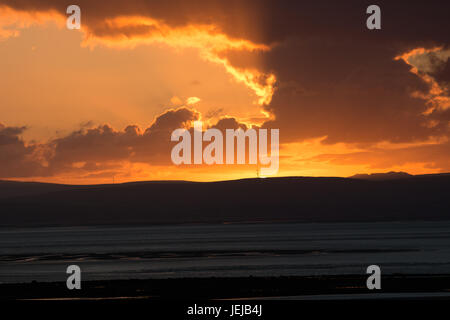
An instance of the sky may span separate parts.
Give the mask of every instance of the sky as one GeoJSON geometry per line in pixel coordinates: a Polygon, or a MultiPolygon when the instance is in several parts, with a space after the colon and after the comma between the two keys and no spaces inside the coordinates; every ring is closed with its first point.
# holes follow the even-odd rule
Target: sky
{"type": "Polygon", "coordinates": [[[201,120],[205,126],[222,129],[253,128],[280,129],[280,166],[277,176],[349,176],[359,173],[405,171],[414,174],[450,172],[450,26],[449,1],[377,1],[381,11],[381,30],[367,30],[366,25],[368,1],[324,1],[180,0],[76,1],[81,9],[81,30],[66,29],[66,8],[73,3],[59,0],[0,0],[0,179],[28,180],[67,183],[103,183],[145,180],[183,180],[208,181],[256,177],[257,171],[254,165],[173,165],[170,158],[172,131],[178,128],[191,129],[194,121],[201,120]]]}

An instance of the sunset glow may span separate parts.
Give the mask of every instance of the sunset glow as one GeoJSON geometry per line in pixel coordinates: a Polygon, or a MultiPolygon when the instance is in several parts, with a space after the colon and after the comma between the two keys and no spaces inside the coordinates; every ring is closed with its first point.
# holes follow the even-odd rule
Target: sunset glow
{"type": "Polygon", "coordinates": [[[350,50],[345,41],[337,42],[332,34],[293,34],[289,27],[272,33],[262,27],[253,15],[266,14],[259,4],[244,6],[231,15],[212,5],[200,13],[193,7],[181,7],[177,14],[156,3],[149,8],[137,5],[123,10],[82,1],[82,30],[66,30],[66,11],[47,1],[39,8],[23,2],[0,1],[0,68],[2,72],[0,83],[0,133],[8,143],[1,147],[4,155],[0,178],[70,183],[98,183],[143,180],[182,180],[209,181],[257,177],[257,168],[252,165],[176,167],[170,161],[170,132],[179,127],[191,128],[194,121],[201,120],[207,125],[221,130],[239,128],[275,128],[280,130],[280,168],[277,176],[301,175],[310,176],[348,176],[363,172],[405,171],[414,174],[448,172],[450,168],[450,138],[448,70],[449,48],[437,40],[426,47],[415,41],[392,50],[380,49],[369,41],[350,50]],[[358,59],[365,61],[355,66],[358,59]]]}

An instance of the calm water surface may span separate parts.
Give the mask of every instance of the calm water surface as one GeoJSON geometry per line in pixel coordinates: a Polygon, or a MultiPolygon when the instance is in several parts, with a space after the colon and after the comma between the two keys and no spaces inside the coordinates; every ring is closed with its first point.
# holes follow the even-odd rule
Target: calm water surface
{"type": "Polygon", "coordinates": [[[65,272],[68,265],[77,264],[82,268],[82,280],[200,277],[308,275],[365,274],[366,267],[371,264],[379,264],[384,274],[398,273],[403,274],[450,274],[450,222],[391,222],[387,223],[283,224],[260,224],[173,226],[45,228],[27,229],[0,229],[0,283],[43,281],[65,281],[67,276],[65,272]]]}

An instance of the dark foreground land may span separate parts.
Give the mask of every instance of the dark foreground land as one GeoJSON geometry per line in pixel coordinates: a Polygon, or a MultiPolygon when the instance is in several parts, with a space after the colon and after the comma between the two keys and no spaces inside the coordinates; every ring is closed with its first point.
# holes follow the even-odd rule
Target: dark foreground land
{"type": "Polygon", "coordinates": [[[0,227],[102,225],[118,225],[192,223],[282,222],[296,221],[301,222],[353,222],[407,220],[445,220],[450,218],[450,199],[447,194],[450,189],[450,174],[416,176],[383,176],[347,178],[323,178],[301,177],[255,179],[202,183],[177,181],[169,182],[145,182],[110,185],[76,186],[0,181],[0,227]]]}
{"type": "Polygon", "coordinates": [[[82,283],[82,290],[68,290],[65,283],[50,283],[4,284],[0,285],[0,300],[4,301],[23,300],[173,300],[198,300],[221,299],[246,300],[284,300],[301,300],[342,299],[346,300],[357,299],[365,299],[365,296],[380,299],[450,299],[450,275],[391,275],[382,277],[382,290],[368,290],[366,286],[367,276],[357,275],[335,276],[289,277],[260,278],[256,277],[238,278],[209,278],[187,279],[141,280],[86,281],[82,283]]]}
{"type": "Polygon", "coordinates": [[[220,319],[301,319],[308,315],[321,319],[396,319],[410,318],[435,319],[448,314],[450,275],[440,276],[390,276],[382,278],[382,290],[375,293],[367,289],[365,285],[366,277],[360,276],[264,278],[231,278],[144,280],[102,281],[82,282],[82,289],[77,291],[69,291],[63,283],[42,283],[6,285],[0,285],[0,306],[5,314],[8,310],[17,317],[22,315],[34,317],[42,315],[46,318],[96,318],[103,319],[110,314],[115,318],[129,318],[203,320],[220,319]],[[243,314],[242,310],[248,308],[256,313],[243,314]],[[220,315],[211,313],[212,309],[221,309],[220,315]],[[210,312],[201,314],[199,310],[206,310],[210,312]],[[197,312],[192,314],[193,308],[197,312]]]}

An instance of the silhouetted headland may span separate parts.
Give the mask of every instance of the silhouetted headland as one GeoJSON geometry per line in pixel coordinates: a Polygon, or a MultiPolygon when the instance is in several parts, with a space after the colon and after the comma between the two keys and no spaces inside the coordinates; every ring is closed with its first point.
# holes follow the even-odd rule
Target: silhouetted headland
{"type": "Polygon", "coordinates": [[[399,176],[387,175],[385,180],[379,175],[374,179],[362,176],[354,178],[312,177],[295,177],[235,180],[231,181],[213,182],[158,181],[103,185],[77,186],[4,181],[0,183],[0,226],[55,226],[100,225],[164,224],[177,223],[235,223],[258,222],[351,222],[374,221],[415,220],[450,220],[450,198],[447,193],[450,188],[450,174],[411,176],[406,174],[399,176]]]}

